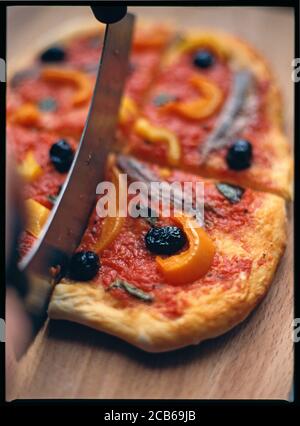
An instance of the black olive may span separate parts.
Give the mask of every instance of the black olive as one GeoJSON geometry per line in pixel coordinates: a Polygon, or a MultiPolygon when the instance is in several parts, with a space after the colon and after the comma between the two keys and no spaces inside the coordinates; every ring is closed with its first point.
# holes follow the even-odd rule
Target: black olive
{"type": "Polygon", "coordinates": [[[52,163],[56,169],[58,171],[62,173],[67,172],[69,169],[71,165],[73,160],[74,154],[73,150],[70,145],[66,140],[62,139],[52,145],[50,149],[50,158],[52,163]]]}
{"type": "Polygon", "coordinates": [[[56,45],[57,46],[53,46],[44,51],[40,56],[40,60],[43,62],[60,62],[65,60],[66,54],[64,48],[60,46],[56,45]]]}
{"type": "Polygon", "coordinates": [[[148,249],[150,251],[153,253],[160,254],[171,255],[177,252],[182,249],[186,242],[186,236],[182,229],[178,227],[174,226],[164,226],[162,227],[154,227],[149,230],[145,237],[145,242],[148,249]]]}
{"type": "Polygon", "coordinates": [[[226,158],[227,163],[230,169],[235,170],[243,170],[249,168],[251,164],[252,158],[252,147],[251,143],[246,140],[237,140],[228,150],[226,158]]]}
{"type": "Polygon", "coordinates": [[[194,65],[200,68],[207,68],[211,67],[214,63],[215,62],[215,58],[213,54],[210,52],[206,50],[200,50],[195,53],[193,61],[194,65]]]}
{"type": "Polygon", "coordinates": [[[100,267],[100,263],[99,256],[95,252],[89,251],[81,251],[74,254],[71,259],[69,269],[69,274],[72,279],[80,281],[86,281],[90,280],[95,277],[100,267]]]}

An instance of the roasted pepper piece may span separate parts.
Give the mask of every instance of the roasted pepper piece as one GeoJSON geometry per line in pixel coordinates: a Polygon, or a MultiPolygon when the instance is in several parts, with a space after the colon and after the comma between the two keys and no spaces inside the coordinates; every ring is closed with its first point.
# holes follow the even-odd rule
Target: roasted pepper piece
{"type": "Polygon", "coordinates": [[[36,201],[32,199],[25,200],[25,207],[27,216],[26,229],[29,233],[36,237],[38,237],[49,215],[50,210],[36,201]]]}
{"type": "Polygon", "coordinates": [[[30,182],[34,180],[39,176],[42,174],[42,169],[35,159],[33,154],[32,151],[29,151],[26,156],[22,163],[17,166],[17,170],[19,173],[25,180],[30,182]]]}
{"type": "Polygon", "coordinates": [[[91,97],[92,93],[92,84],[88,76],[80,71],[74,70],[55,68],[45,68],[41,71],[41,75],[43,79],[64,84],[65,83],[74,85],[77,89],[73,97],[73,106],[79,106],[89,101],[91,97]]]}
{"type": "Polygon", "coordinates": [[[159,267],[166,279],[170,284],[178,285],[192,282],[200,278],[206,274],[210,267],[214,258],[215,250],[214,244],[203,228],[198,225],[191,217],[181,215],[174,218],[177,223],[182,226],[188,240],[189,245],[188,249],[176,255],[165,258],[158,256],[156,257],[156,261],[159,267]]]}
{"type": "Polygon", "coordinates": [[[200,120],[208,117],[215,113],[221,105],[223,100],[223,96],[222,92],[218,87],[218,86],[205,77],[196,75],[198,76],[194,76],[190,79],[190,83],[194,86],[199,90],[201,96],[197,99],[190,101],[175,101],[168,103],[162,107],[163,110],[168,111],[174,111],[179,114],[189,119],[196,120],[200,120]]]}
{"type": "Polygon", "coordinates": [[[120,232],[125,222],[125,218],[118,216],[119,202],[119,172],[117,168],[113,166],[112,170],[113,174],[112,181],[116,188],[116,193],[117,201],[116,199],[117,207],[117,216],[115,217],[108,216],[104,219],[100,236],[98,240],[95,245],[94,250],[98,253],[100,253],[112,243],[120,232]]]}
{"type": "Polygon", "coordinates": [[[138,110],[136,104],[132,99],[125,95],[122,99],[119,114],[119,120],[120,124],[125,124],[132,120],[134,120],[137,115],[138,110]]]}
{"type": "Polygon", "coordinates": [[[142,137],[146,140],[153,143],[166,143],[168,146],[168,151],[167,155],[168,159],[170,165],[177,165],[180,159],[181,155],[181,151],[179,141],[176,135],[170,131],[164,128],[154,126],[147,120],[143,118],[139,118],[135,123],[134,129],[137,134],[142,137]]]}
{"type": "Polygon", "coordinates": [[[100,253],[105,249],[113,242],[120,232],[123,226],[125,217],[118,217],[120,216],[112,217],[108,216],[104,219],[103,223],[100,237],[95,246],[94,249],[97,253],[100,253]]]}

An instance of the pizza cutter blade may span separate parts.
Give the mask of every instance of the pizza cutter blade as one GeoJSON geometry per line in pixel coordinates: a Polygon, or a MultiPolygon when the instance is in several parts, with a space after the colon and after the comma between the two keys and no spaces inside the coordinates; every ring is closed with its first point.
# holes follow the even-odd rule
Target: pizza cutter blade
{"type": "Polygon", "coordinates": [[[104,179],[106,161],[114,141],[120,102],[127,74],[134,22],[134,16],[128,13],[120,21],[106,25],[103,49],[100,61],[93,95],[85,127],[71,168],[54,207],[45,225],[41,235],[30,251],[19,264],[19,270],[29,277],[31,299],[28,303],[28,310],[46,311],[45,307],[48,303],[53,281],[51,272],[63,271],[70,256],[79,244],[87,224],[90,215],[95,205],[97,184],[104,179]]]}

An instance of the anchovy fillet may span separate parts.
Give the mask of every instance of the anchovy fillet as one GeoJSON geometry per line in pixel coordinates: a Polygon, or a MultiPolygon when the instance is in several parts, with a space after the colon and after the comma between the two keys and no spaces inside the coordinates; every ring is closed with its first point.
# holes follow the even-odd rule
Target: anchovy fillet
{"type": "Polygon", "coordinates": [[[251,72],[244,70],[235,73],[233,80],[233,82],[231,94],[226,103],[223,109],[223,111],[215,128],[202,145],[199,148],[201,155],[201,162],[204,162],[210,152],[214,150],[222,148],[228,144],[228,140],[227,135],[230,130],[233,123],[237,116],[243,108],[247,93],[252,81],[252,77],[251,72]]]}

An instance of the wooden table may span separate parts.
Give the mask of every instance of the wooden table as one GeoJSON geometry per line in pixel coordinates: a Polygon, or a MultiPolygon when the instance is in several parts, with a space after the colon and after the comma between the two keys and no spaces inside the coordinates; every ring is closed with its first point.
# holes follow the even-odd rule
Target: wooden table
{"type": "MultiPolygon", "coordinates": [[[[147,354],[115,338],[76,324],[59,321],[50,322],[37,337],[31,348],[18,365],[15,384],[7,398],[155,398],[161,399],[174,398],[208,399],[213,398],[254,398],[287,399],[292,382],[293,360],[292,326],[293,310],[293,282],[292,209],[289,205],[289,244],[267,297],[246,321],[223,336],[196,346],[164,354],[147,354]]],[[[283,90],[286,130],[292,142],[293,118],[293,85],[290,77],[293,54],[293,36],[294,26],[292,10],[285,8],[228,8],[136,7],[132,10],[139,16],[173,22],[179,26],[197,27],[204,26],[227,30],[246,38],[263,52],[271,64],[283,90]]],[[[31,6],[10,8],[8,24],[8,69],[22,56],[28,54],[47,39],[52,40],[71,26],[86,25],[92,20],[88,7],[82,7],[31,6]]]]}

